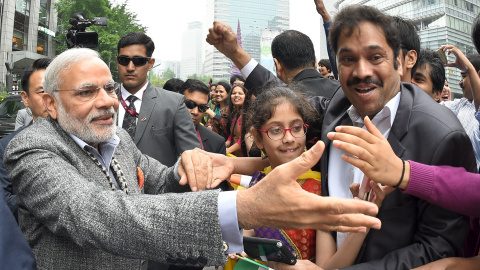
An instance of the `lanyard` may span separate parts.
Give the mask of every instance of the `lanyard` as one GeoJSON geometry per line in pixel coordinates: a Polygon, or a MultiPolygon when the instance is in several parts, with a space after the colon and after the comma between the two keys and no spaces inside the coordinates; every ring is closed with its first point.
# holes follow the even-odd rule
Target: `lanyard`
{"type": "Polygon", "coordinates": [[[120,100],[122,105],[126,112],[127,112],[131,115],[136,117],[137,119],[139,115],[139,113],[138,113],[134,110],[128,106],[127,105],[121,94],[120,96],[120,100]]]}
{"type": "Polygon", "coordinates": [[[202,150],[205,150],[204,147],[202,139],[200,134],[198,130],[198,128],[196,128],[197,135],[201,145],[202,150]]]}

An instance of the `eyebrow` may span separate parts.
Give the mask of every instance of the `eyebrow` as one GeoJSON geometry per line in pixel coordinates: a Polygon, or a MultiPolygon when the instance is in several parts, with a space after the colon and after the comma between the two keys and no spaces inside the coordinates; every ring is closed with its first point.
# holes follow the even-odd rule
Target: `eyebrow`
{"type": "MultiPolygon", "coordinates": [[[[378,45],[371,45],[366,48],[371,51],[372,50],[379,50],[379,49],[384,51],[386,50],[382,47],[378,45]]],[[[352,52],[353,50],[347,47],[348,48],[341,48],[338,53],[338,54],[352,52]]]]}
{"type": "MultiPolygon", "coordinates": [[[[271,125],[278,126],[282,126],[283,123],[279,121],[273,121],[275,122],[271,122],[267,124],[267,126],[271,125]]],[[[295,122],[303,121],[304,120],[300,118],[296,118],[298,119],[295,119],[289,122],[292,124],[295,124],[295,122]]]]}
{"type": "Polygon", "coordinates": [[[414,77],[417,76],[427,79],[427,76],[424,74],[420,72],[415,72],[414,77]]]}

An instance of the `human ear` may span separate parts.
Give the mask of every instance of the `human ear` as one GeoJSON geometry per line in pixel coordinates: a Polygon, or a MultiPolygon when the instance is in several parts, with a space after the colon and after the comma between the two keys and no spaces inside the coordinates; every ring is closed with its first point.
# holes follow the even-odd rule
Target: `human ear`
{"type": "Polygon", "coordinates": [[[416,62],[418,57],[417,52],[414,50],[409,50],[405,56],[405,58],[404,65],[405,65],[407,69],[412,69],[416,62]]]}
{"type": "Polygon", "coordinates": [[[58,110],[58,106],[57,101],[53,95],[48,93],[46,93],[42,95],[42,98],[43,104],[48,113],[52,119],[57,119],[58,110]]]}
{"type": "Polygon", "coordinates": [[[155,58],[151,58],[148,63],[149,67],[148,65],[148,69],[150,72],[153,68],[155,62],[155,58]]]}
{"type": "Polygon", "coordinates": [[[21,92],[21,97],[23,102],[26,107],[29,107],[28,102],[28,94],[24,91],[21,92]]]}

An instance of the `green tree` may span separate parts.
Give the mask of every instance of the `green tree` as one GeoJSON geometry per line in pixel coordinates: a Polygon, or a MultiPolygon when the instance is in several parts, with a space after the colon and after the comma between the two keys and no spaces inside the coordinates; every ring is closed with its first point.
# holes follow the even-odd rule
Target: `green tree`
{"type": "Polygon", "coordinates": [[[176,78],[176,75],[172,69],[168,68],[167,69],[163,74],[162,78],[165,80],[170,80],[168,79],[176,78]]]}
{"type": "Polygon", "coordinates": [[[96,49],[99,53],[101,57],[107,64],[110,67],[114,80],[118,80],[118,71],[116,63],[117,47],[117,43],[121,37],[130,32],[146,32],[146,27],[142,26],[138,21],[135,14],[127,10],[127,2],[118,5],[114,5],[108,0],[59,0],[55,5],[59,18],[58,23],[61,30],[55,39],[57,43],[56,48],[57,55],[67,48],[66,39],[67,30],[71,27],[69,20],[75,13],[82,12],[85,19],[92,19],[95,17],[107,17],[108,21],[108,26],[89,26],[86,31],[94,31],[98,33],[98,41],[99,45],[96,49]]]}
{"type": "MultiPolygon", "coordinates": [[[[203,75],[199,75],[195,73],[195,74],[187,76],[188,79],[196,79],[201,81],[207,85],[208,85],[211,77],[206,75],[202,76],[203,75]]],[[[213,83],[217,82],[216,81],[214,78],[213,83]]]]}

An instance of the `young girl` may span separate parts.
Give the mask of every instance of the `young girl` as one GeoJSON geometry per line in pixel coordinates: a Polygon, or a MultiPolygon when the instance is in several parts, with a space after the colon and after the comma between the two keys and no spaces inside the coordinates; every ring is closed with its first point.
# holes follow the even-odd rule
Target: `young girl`
{"type": "MultiPolygon", "coordinates": [[[[252,131],[256,144],[269,159],[270,166],[254,174],[250,183],[250,187],[261,181],[264,177],[276,167],[297,158],[305,151],[306,141],[306,134],[310,123],[318,124],[318,114],[305,98],[287,87],[281,87],[277,86],[263,91],[251,105],[247,115],[246,124],[253,127],[252,131]]],[[[310,262],[300,261],[299,264],[314,263],[326,269],[346,267],[352,264],[366,235],[359,233],[351,233],[345,241],[345,245],[337,252],[335,242],[332,236],[329,232],[310,230],[286,230],[262,227],[251,230],[245,231],[245,235],[282,240],[296,256],[298,260],[306,260],[310,262]]],[[[320,173],[310,170],[297,179],[298,184],[307,191],[321,195],[320,173]]],[[[375,193],[370,196],[379,202],[383,199],[382,190],[372,182],[370,185],[375,193]]]]}
{"type": "Polygon", "coordinates": [[[227,126],[229,127],[230,134],[225,143],[227,148],[227,154],[230,153],[236,156],[247,156],[242,153],[241,145],[243,138],[242,130],[242,126],[244,110],[244,106],[246,102],[246,98],[247,92],[243,85],[237,84],[232,87],[230,98],[230,102],[227,115],[228,122],[227,126]]]}
{"type": "Polygon", "coordinates": [[[208,126],[210,126],[213,131],[227,139],[229,135],[229,131],[227,128],[227,120],[226,116],[228,109],[229,99],[228,99],[231,88],[229,84],[221,80],[217,85],[215,89],[216,97],[216,105],[214,110],[208,109],[206,112],[210,118],[208,126]]]}

